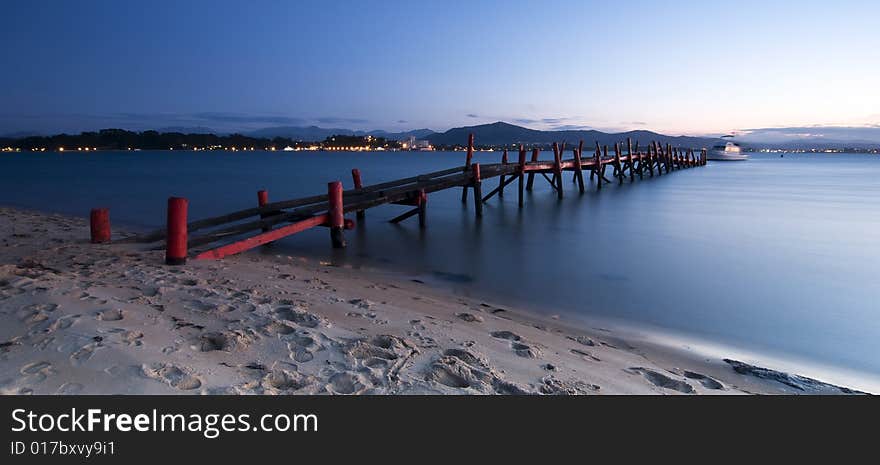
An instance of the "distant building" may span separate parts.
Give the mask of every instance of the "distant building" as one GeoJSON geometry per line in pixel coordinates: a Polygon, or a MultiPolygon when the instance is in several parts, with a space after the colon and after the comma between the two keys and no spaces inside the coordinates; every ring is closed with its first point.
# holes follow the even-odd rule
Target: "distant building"
{"type": "Polygon", "coordinates": [[[401,148],[407,150],[433,150],[433,146],[431,144],[428,140],[418,140],[412,135],[411,137],[401,142],[401,148]]]}

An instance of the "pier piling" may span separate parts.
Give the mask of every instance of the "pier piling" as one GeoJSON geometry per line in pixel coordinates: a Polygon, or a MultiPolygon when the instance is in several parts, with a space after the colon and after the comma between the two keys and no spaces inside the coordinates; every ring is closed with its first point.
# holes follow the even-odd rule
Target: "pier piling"
{"type": "Polygon", "coordinates": [[[111,238],[111,230],[109,216],[109,209],[105,208],[95,208],[90,211],[90,231],[91,243],[97,244],[110,242],[111,238]]]}
{"type": "MultiPolygon", "coordinates": [[[[503,198],[504,194],[504,188],[506,185],[506,177],[503,173],[499,179],[498,197],[503,198]]],[[[503,152],[501,163],[506,166],[509,162],[508,159],[508,150],[505,148],[503,152]]]]}
{"type": "Polygon", "coordinates": [[[167,227],[166,246],[166,257],[165,261],[167,265],[182,265],[186,262],[188,243],[188,227],[187,223],[188,203],[187,199],[178,197],[172,197],[168,199],[166,229],[167,227]]]}
{"type": "Polygon", "coordinates": [[[473,164],[473,178],[472,185],[474,192],[474,200],[475,214],[477,218],[481,218],[483,211],[482,206],[483,204],[481,186],[481,176],[480,163],[473,164]]]}
{"type": "MultiPolygon", "coordinates": [[[[257,192],[258,202],[258,207],[262,208],[268,204],[268,192],[265,190],[261,190],[257,192]]],[[[264,219],[270,215],[264,212],[260,214],[260,218],[264,219]]],[[[262,231],[265,232],[269,231],[272,227],[267,226],[262,228],[262,231]]]]}
{"type": "Polygon", "coordinates": [[[343,190],[342,183],[338,181],[328,183],[328,219],[330,230],[331,241],[333,248],[346,248],[346,243],[344,236],[344,231],[345,223],[343,207],[343,190]]]}
{"type": "MultiPolygon", "coordinates": [[[[533,190],[535,172],[530,172],[527,177],[526,190],[530,192],[533,190]]],[[[539,162],[539,148],[533,148],[531,160],[533,162],[539,162]]]]}
{"type": "MultiPolygon", "coordinates": [[[[354,187],[357,190],[362,190],[363,188],[361,173],[359,169],[355,168],[352,171],[352,175],[354,187]]],[[[358,210],[356,213],[356,217],[359,222],[365,219],[365,210],[358,210]]]]}
{"type": "MultiPolygon", "coordinates": [[[[472,132],[468,138],[468,142],[466,158],[466,162],[464,168],[465,173],[471,168],[474,146],[474,136],[472,132]]],[[[463,204],[467,202],[467,193],[468,189],[466,185],[465,187],[464,185],[461,199],[463,204]]]]}
{"type": "Polygon", "coordinates": [[[343,190],[342,183],[338,181],[328,182],[328,219],[331,241],[333,248],[342,248],[346,247],[346,242],[344,236],[344,231],[345,223],[343,207],[343,190]]]}
{"type": "Polygon", "coordinates": [[[582,160],[581,156],[584,142],[580,139],[578,147],[574,150],[575,168],[574,166],[575,176],[574,176],[578,183],[579,193],[583,194],[585,191],[585,189],[582,166],[582,160]]]}

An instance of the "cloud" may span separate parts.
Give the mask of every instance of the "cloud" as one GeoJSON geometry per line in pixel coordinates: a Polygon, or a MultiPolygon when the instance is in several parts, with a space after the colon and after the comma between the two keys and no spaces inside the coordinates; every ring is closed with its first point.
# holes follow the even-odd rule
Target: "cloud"
{"type": "Polygon", "coordinates": [[[276,124],[283,125],[304,124],[304,119],[278,115],[254,115],[234,113],[207,112],[191,114],[194,118],[210,122],[230,123],[251,124],[276,124]]]}
{"type": "Polygon", "coordinates": [[[468,113],[470,114],[466,114],[466,117],[475,119],[480,117],[479,115],[472,113],[468,113]]]}
{"type": "Polygon", "coordinates": [[[640,121],[633,121],[629,122],[622,122],[619,124],[626,126],[646,126],[647,124],[646,122],[640,121]]]}
{"type": "Polygon", "coordinates": [[[315,118],[315,121],[322,124],[363,124],[369,121],[365,119],[345,117],[326,116],[324,117],[315,118]]]}

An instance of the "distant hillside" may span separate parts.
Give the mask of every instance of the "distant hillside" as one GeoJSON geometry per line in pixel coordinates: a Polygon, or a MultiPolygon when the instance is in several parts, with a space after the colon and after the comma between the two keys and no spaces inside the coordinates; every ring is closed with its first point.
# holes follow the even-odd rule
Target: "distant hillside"
{"type": "Polygon", "coordinates": [[[502,122],[451,129],[443,133],[437,133],[426,137],[435,146],[465,145],[469,134],[474,133],[477,145],[503,145],[510,144],[545,145],[564,141],[570,144],[583,140],[586,145],[592,146],[597,142],[602,145],[610,145],[624,140],[628,137],[643,144],[653,141],[677,146],[693,148],[708,147],[716,143],[718,139],[683,136],[668,136],[644,130],[612,134],[594,130],[579,130],[545,131],[530,129],[502,122]]]}
{"type": "Polygon", "coordinates": [[[339,128],[323,128],[315,126],[310,126],[306,127],[275,127],[265,128],[245,133],[245,135],[252,137],[267,138],[281,137],[304,141],[321,141],[333,135],[359,135],[357,131],[339,128]]]}
{"type": "Polygon", "coordinates": [[[248,132],[245,135],[252,137],[265,138],[281,137],[304,141],[320,141],[334,135],[355,135],[359,136],[370,135],[377,137],[383,137],[389,140],[404,140],[413,136],[418,139],[422,139],[429,135],[434,134],[434,131],[427,129],[419,129],[411,131],[394,133],[381,130],[370,131],[370,132],[340,128],[323,128],[316,126],[309,126],[307,127],[271,127],[248,132]]]}
{"type": "Polygon", "coordinates": [[[221,134],[221,132],[215,131],[210,128],[198,126],[197,127],[175,126],[170,126],[168,127],[163,127],[156,130],[157,132],[164,133],[198,134],[221,134]]]}
{"type": "Polygon", "coordinates": [[[400,141],[409,139],[410,137],[414,137],[417,139],[425,139],[429,136],[435,134],[435,131],[428,129],[417,129],[412,131],[400,132],[389,132],[381,130],[370,131],[366,134],[376,137],[383,137],[389,140],[395,140],[400,141]]]}

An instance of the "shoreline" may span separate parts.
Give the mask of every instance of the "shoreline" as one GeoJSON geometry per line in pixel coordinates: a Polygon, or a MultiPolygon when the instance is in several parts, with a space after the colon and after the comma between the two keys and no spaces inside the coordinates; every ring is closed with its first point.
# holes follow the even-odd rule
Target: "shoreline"
{"type": "Polygon", "coordinates": [[[833,394],[853,392],[845,388],[651,341],[658,334],[595,326],[564,318],[552,318],[458,294],[435,283],[420,282],[392,272],[334,266],[297,257],[256,253],[168,268],[162,263],[163,251],[148,251],[141,245],[89,245],[86,219],[0,207],[0,332],[0,394],[313,394],[324,393],[349,394],[833,394]]]}

